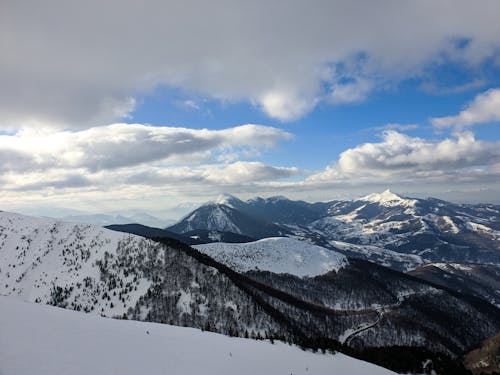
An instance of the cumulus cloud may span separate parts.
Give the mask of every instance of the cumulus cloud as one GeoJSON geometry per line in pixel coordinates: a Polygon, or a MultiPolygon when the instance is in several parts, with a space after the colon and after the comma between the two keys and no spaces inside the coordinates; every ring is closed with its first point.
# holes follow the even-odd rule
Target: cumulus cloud
{"type": "Polygon", "coordinates": [[[138,94],[148,92],[160,84],[216,99],[253,102],[270,116],[285,121],[299,117],[323,100],[341,103],[362,100],[372,88],[367,84],[342,85],[343,77],[335,67],[349,65],[352,61],[361,66],[362,75],[350,77],[359,82],[368,74],[379,78],[382,82],[416,76],[428,64],[452,60],[472,67],[488,58],[498,59],[500,24],[497,16],[500,12],[500,2],[493,0],[473,2],[467,0],[423,1],[398,1],[386,0],[375,2],[359,0],[276,1],[201,1],[189,0],[181,2],[149,0],[138,3],[134,2],[89,0],[75,3],[61,0],[34,2],[4,0],[0,6],[0,46],[2,53],[0,64],[0,121],[3,128],[17,128],[35,124],[57,124],[63,127],[88,127],[113,122],[133,111],[138,94]],[[457,38],[468,39],[466,46],[456,43],[457,38]],[[356,56],[364,56],[360,64],[356,56]]]}
{"type": "Polygon", "coordinates": [[[321,172],[314,174],[307,179],[308,183],[321,183],[345,181],[355,181],[388,182],[392,178],[396,180],[402,178],[413,180],[435,180],[439,178],[446,178],[450,176],[465,178],[473,178],[477,181],[495,174],[494,170],[500,163],[500,143],[489,142],[476,140],[473,134],[469,132],[460,133],[454,138],[450,138],[439,141],[433,141],[406,135],[392,130],[384,132],[382,141],[377,143],[366,143],[342,152],[339,157],[338,161],[321,172]]]}
{"type": "Polygon", "coordinates": [[[500,89],[491,89],[476,96],[459,114],[451,116],[431,118],[431,123],[437,127],[451,127],[462,128],[479,124],[500,121],[500,89]]]}
{"type": "Polygon", "coordinates": [[[48,132],[28,130],[0,136],[0,156],[2,160],[0,171],[7,172],[41,171],[57,168],[82,168],[92,172],[132,166],[140,164],[160,162],[174,164],[206,161],[225,152],[238,153],[250,148],[262,149],[271,147],[280,141],[291,138],[291,134],[276,128],[257,125],[244,125],[221,130],[195,129],[151,126],[140,124],[126,124],[120,123],[77,131],[48,132]]]}

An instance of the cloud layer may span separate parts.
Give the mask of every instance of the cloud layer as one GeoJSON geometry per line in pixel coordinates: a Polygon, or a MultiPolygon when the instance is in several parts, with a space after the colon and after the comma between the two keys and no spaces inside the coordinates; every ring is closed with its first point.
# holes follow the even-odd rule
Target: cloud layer
{"type": "Polygon", "coordinates": [[[0,135],[0,156],[2,160],[0,167],[1,172],[17,172],[44,171],[50,169],[70,169],[80,168],[93,172],[133,166],[146,163],[150,165],[157,162],[170,164],[213,161],[214,158],[230,153],[236,156],[245,151],[261,149],[272,147],[282,140],[291,139],[291,134],[276,128],[257,125],[244,125],[222,130],[194,129],[118,123],[74,132],[70,131],[50,132],[27,130],[10,135],[0,135]]]}
{"type": "Polygon", "coordinates": [[[289,177],[299,172],[298,168],[274,167],[260,162],[239,160],[249,156],[257,156],[261,151],[275,146],[278,142],[290,139],[291,134],[276,128],[249,124],[221,130],[193,129],[169,127],[156,127],[140,124],[126,124],[120,123],[77,131],[65,131],[53,132],[26,130],[13,134],[0,136],[1,179],[0,183],[4,191],[43,191],[60,192],[73,188],[101,190],[116,189],[126,185],[143,186],[157,186],[163,184],[178,185],[190,183],[216,185],[234,185],[289,177]]]}
{"type": "Polygon", "coordinates": [[[383,132],[382,141],[377,143],[366,143],[347,150],[341,153],[337,162],[328,167],[323,171],[312,175],[306,180],[310,184],[320,183],[327,184],[350,182],[383,182],[390,183],[406,181],[429,182],[447,182],[451,179],[458,183],[469,179],[479,184],[485,180],[492,178],[499,179],[500,153],[500,142],[489,142],[476,140],[472,132],[459,133],[456,137],[437,141],[428,140],[416,137],[412,137],[392,130],[383,132]]]}
{"type": "Polygon", "coordinates": [[[90,127],[108,123],[124,117],[134,109],[137,97],[159,85],[165,85],[217,99],[252,102],[271,117],[287,121],[299,117],[321,102],[344,103],[360,101],[381,83],[418,76],[426,65],[451,61],[466,64],[470,68],[488,59],[498,59],[500,27],[497,16],[500,12],[500,3],[495,0],[394,1],[386,0],[375,2],[357,0],[277,1],[187,1],[179,2],[149,0],[138,3],[113,0],[104,2],[92,0],[77,3],[60,0],[33,2],[6,0],[0,6],[0,46],[2,53],[0,64],[0,122],[3,128],[56,125],[64,127],[90,127]]]}

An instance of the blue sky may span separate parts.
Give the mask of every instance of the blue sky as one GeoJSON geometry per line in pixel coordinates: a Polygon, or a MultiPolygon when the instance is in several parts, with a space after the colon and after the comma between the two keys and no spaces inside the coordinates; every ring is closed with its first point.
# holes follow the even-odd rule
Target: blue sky
{"type": "Polygon", "coordinates": [[[158,2],[88,1],[78,4],[54,0],[38,5],[7,0],[0,13],[0,47],[3,51],[0,63],[0,203],[2,208],[48,215],[71,211],[108,212],[140,210],[166,217],[193,203],[203,202],[227,191],[243,198],[281,194],[297,199],[316,200],[350,198],[388,188],[411,196],[432,196],[455,201],[500,203],[500,39],[500,2],[491,0],[390,1],[338,0],[306,2],[296,1],[214,1],[158,2]]]}
{"type": "MultiPolygon", "coordinates": [[[[500,87],[500,68],[489,63],[473,69],[466,66],[445,63],[426,71],[430,78],[424,79],[420,78],[408,79],[401,82],[392,83],[390,87],[377,89],[364,100],[359,102],[335,105],[323,104],[298,119],[286,122],[271,118],[250,103],[243,101],[223,102],[180,90],[166,87],[159,87],[149,94],[140,97],[136,108],[130,115],[129,121],[160,125],[185,126],[195,128],[221,129],[240,124],[262,124],[285,129],[296,137],[292,140],[281,144],[274,150],[264,153],[261,159],[270,164],[289,165],[297,165],[304,169],[315,170],[322,168],[336,158],[343,151],[362,143],[378,141],[385,125],[391,124],[410,125],[418,125],[418,127],[405,129],[405,133],[424,138],[442,139],[450,135],[450,130],[435,129],[429,122],[429,118],[446,116],[457,113],[479,94],[489,89],[500,87]],[[426,89],[425,83],[433,86],[426,89]]],[[[489,140],[500,140],[500,133],[497,121],[477,127],[475,133],[478,139],[489,140]]]]}

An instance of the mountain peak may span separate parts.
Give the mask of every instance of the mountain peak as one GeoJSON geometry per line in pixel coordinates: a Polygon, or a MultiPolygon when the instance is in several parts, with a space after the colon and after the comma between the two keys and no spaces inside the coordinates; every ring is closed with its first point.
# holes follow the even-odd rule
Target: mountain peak
{"type": "Polygon", "coordinates": [[[365,201],[373,203],[377,203],[381,205],[390,206],[402,205],[409,206],[413,206],[416,201],[411,199],[404,198],[394,193],[389,189],[387,189],[381,193],[373,193],[357,199],[359,201],[365,201]]]}

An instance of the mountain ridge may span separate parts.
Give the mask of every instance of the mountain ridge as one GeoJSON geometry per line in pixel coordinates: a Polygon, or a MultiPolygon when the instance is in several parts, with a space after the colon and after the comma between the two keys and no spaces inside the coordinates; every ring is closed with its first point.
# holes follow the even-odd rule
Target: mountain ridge
{"type": "Polygon", "coordinates": [[[220,204],[212,202],[199,207],[168,229],[181,234],[187,231],[194,216],[197,229],[228,230],[257,239],[280,236],[295,237],[351,256],[369,260],[387,266],[406,271],[428,262],[487,263],[500,264],[500,206],[488,204],[457,204],[433,198],[406,198],[387,190],[381,193],[375,193],[353,200],[310,203],[290,200],[284,197],[254,198],[244,201],[232,196],[223,198],[220,204]],[[225,215],[222,226],[210,218],[219,210],[231,211],[231,215],[225,215]],[[243,216],[253,224],[247,226],[232,217],[243,216]],[[231,207],[224,205],[231,201],[231,207]]]}

